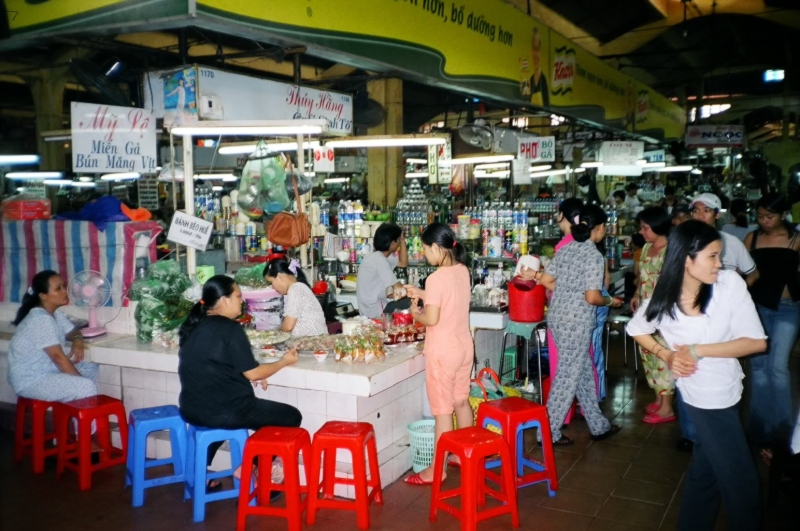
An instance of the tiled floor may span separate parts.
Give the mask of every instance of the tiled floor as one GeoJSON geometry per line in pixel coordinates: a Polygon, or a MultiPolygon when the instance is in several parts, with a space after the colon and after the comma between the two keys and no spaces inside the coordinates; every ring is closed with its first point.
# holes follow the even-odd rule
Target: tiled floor
{"type": "MultiPolygon", "coordinates": [[[[650,427],[640,422],[644,406],[651,400],[651,392],[640,375],[616,362],[623,356],[612,353],[609,395],[603,406],[605,414],[623,426],[623,431],[608,442],[592,442],[583,419],[575,420],[566,432],[577,440],[574,446],[557,450],[557,465],[561,483],[556,496],[550,498],[543,484],[519,490],[521,529],[554,530],[614,530],[675,529],[680,501],[682,481],[691,456],[674,450],[679,431],[677,423],[650,427]]],[[[68,472],[61,481],[56,481],[52,468],[42,475],[32,475],[28,461],[12,465],[12,436],[3,432],[0,436],[0,529],[7,531],[29,530],[90,531],[110,530],[189,531],[208,529],[234,529],[237,502],[230,500],[209,504],[205,522],[197,524],[191,522],[191,504],[182,502],[182,486],[172,485],[147,491],[145,507],[135,509],[130,506],[130,492],[123,489],[124,474],[121,468],[95,474],[91,492],[77,492],[74,474],[68,472]]],[[[385,490],[385,506],[371,509],[372,530],[458,530],[459,523],[447,514],[440,514],[437,523],[428,522],[430,491],[427,487],[410,487],[399,481],[385,490]]],[[[314,528],[318,531],[355,529],[355,518],[350,512],[322,511],[314,528]]],[[[765,519],[766,529],[790,529],[787,506],[793,502],[784,496],[778,508],[771,511],[765,519]]],[[[286,529],[284,521],[270,518],[250,518],[247,529],[278,530],[286,529]]],[[[504,516],[479,524],[480,531],[510,529],[510,517],[504,516]]],[[[457,484],[459,474],[451,468],[447,484],[457,484]]],[[[716,529],[727,529],[725,518],[721,513],[716,529]]]]}

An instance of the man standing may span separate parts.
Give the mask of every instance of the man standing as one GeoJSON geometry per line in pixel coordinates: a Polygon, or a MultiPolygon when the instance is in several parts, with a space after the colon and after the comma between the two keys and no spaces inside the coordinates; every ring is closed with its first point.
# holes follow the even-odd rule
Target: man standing
{"type": "Polygon", "coordinates": [[[370,318],[379,318],[388,303],[386,292],[389,287],[402,288],[401,284],[393,272],[396,267],[406,267],[408,263],[407,249],[402,230],[398,225],[390,223],[383,223],[376,231],[373,242],[375,250],[364,258],[358,270],[356,291],[359,313],[363,316],[370,318]],[[399,259],[393,256],[396,251],[399,255],[399,259]]]}

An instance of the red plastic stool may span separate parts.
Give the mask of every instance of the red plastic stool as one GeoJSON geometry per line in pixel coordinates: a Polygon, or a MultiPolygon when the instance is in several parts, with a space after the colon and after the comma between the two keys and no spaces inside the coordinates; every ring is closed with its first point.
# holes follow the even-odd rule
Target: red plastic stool
{"type": "Polygon", "coordinates": [[[433,486],[431,498],[430,521],[435,523],[437,510],[442,510],[461,520],[461,531],[476,531],[477,522],[493,517],[509,513],[512,520],[512,526],[515,530],[520,525],[511,456],[509,446],[501,436],[479,427],[470,427],[443,433],[436,445],[433,486]],[[461,485],[456,489],[442,492],[441,487],[445,453],[452,453],[460,458],[461,468],[461,485]],[[502,478],[485,470],[485,459],[499,454],[502,478]],[[486,494],[500,501],[503,505],[478,512],[478,505],[485,506],[486,494]],[[443,501],[457,496],[461,496],[461,509],[459,509],[443,501]],[[488,487],[485,481],[487,477],[500,486],[500,492],[488,487]]]}
{"type": "Polygon", "coordinates": [[[56,408],[59,404],[55,402],[50,402],[18,397],[17,401],[14,457],[17,462],[27,455],[32,455],[33,472],[37,474],[44,472],[44,461],[46,457],[58,454],[58,447],[46,448],[45,442],[56,438],[56,432],[46,433],[46,411],[51,408],[56,408]],[[25,423],[26,411],[31,411],[31,437],[25,437],[25,423]]]}
{"type": "MultiPolygon", "coordinates": [[[[288,531],[300,531],[302,527],[302,514],[307,505],[308,495],[301,502],[301,493],[307,493],[307,488],[300,485],[298,454],[302,453],[305,460],[310,460],[311,440],[307,430],[300,428],[276,427],[264,427],[248,438],[244,448],[237,518],[237,531],[245,531],[247,515],[279,516],[288,519],[288,531]],[[284,468],[284,482],[280,485],[272,483],[271,472],[273,456],[282,457],[284,468]],[[270,507],[270,491],[285,491],[286,508],[270,507]],[[257,487],[251,492],[251,482],[254,458],[258,458],[258,464],[260,471],[257,487]],[[254,500],[256,505],[250,505],[254,500]]],[[[305,467],[306,485],[309,484],[309,469],[305,467]]]]}
{"type": "Polygon", "coordinates": [[[91,473],[113,466],[126,463],[127,455],[128,428],[125,410],[123,404],[120,400],[104,395],[99,395],[59,404],[55,409],[56,417],[56,427],[59,443],[57,478],[60,478],[66,467],[77,471],[80,491],[91,489],[91,473]],[[92,437],[91,426],[96,420],[98,443],[103,450],[99,455],[100,461],[96,464],[91,464],[92,437]],[[109,420],[111,415],[116,416],[121,440],[121,448],[112,447],[109,420]],[[78,425],[77,441],[68,439],[69,418],[77,418],[78,425]],[[77,465],[69,461],[77,456],[77,465]]]}
{"type": "Polygon", "coordinates": [[[552,442],[552,437],[546,407],[519,397],[510,397],[480,404],[477,416],[477,426],[484,427],[492,425],[500,429],[510,449],[513,468],[516,472],[516,486],[522,487],[547,480],[550,496],[554,496],[558,486],[558,480],[552,442]],[[533,459],[524,454],[523,430],[534,427],[539,428],[541,433],[544,463],[533,459]],[[525,473],[525,467],[535,470],[530,473],[525,473]]]}
{"type": "Polygon", "coordinates": [[[308,503],[306,520],[308,525],[314,525],[316,518],[316,511],[321,508],[356,511],[358,529],[365,530],[370,527],[369,506],[373,499],[377,504],[382,505],[382,491],[374,429],[370,423],[331,421],[326,423],[315,433],[312,444],[311,461],[307,469],[309,473],[308,503]],[[353,467],[353,479],[341,478],[335,476],[336,449],[345,449],[351,451],[353,467]],[[335,484],[355,486],[355,501],[333,500],[335,484]],[[324,463],[322,485],[322,499],[318,496],[320,488],[319,470],[324,453],[324,463]],[[370,479],[367,478],[366,459],[369,460],[370,479]]]}

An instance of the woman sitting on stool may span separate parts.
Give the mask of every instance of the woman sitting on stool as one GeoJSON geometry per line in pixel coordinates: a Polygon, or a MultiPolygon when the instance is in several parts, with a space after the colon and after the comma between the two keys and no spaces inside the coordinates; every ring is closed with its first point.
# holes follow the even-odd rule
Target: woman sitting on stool
{"type": "MultiPolygon", "coordinates": [[[[203,287],[202,299],[194,305],[187,320],[180,329],[179,374],[181,389],[179,400],[181,414],[185,421],[195,426],[228,430],[243,429],[257,430],[266,426],[299,427],[302,419],[300,412],[293,406],[254,397],[253,385],[261,384],[263,390],[267,388],[267,379],[283,368],[296,362],[298,358],[296,349],[289,350],[277,363],[260,365],[255,359],[245,331],[235,320],[242,312],[241,290],[232,279],[223,275],[218,275],[209,279],[203,287]]],[[[222,442],[209,445],[207,462],[209,466],[222,442]]],[[[208,487],[215,490],[221,487],[220,482],[210,482],[208,487]]],[[[238,478],[240,473],[239,467],[233,474],[238,478]]]]}
{"type": "Polygon", "coordinates": [[[54,271],[46,270],[36,274],[23,299],[13,324],[18,327],[9,345],[9,370],[8,381],[17,395],[26,398],[54,402],[66,402],[97,395],[96,380],[99,368],[96,364],[83,361],[84,355],[84,345],[81,333],[59,308],[69,303],[64,279],[54,271]],[[73,342],[69,355],[65,354],[67,340],[73,342]]]}

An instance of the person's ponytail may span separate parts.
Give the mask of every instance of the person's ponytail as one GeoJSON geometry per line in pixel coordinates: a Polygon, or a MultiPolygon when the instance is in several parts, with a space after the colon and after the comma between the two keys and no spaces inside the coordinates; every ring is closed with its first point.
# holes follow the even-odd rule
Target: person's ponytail
{"type": "Polygon", "coordinates": [[[442,223],[437,222],[429,225],[423,232],[421,236],[422,243],[429,246],[436,244],[445,251],[450,253],[454,261],[467,266],[467,255],[465,247],[459,242],[458,242],[454,233],[450,227],[442,223]]]}
{"type": "Polygon", "coordinates": [[[31,287],[29,287],[23,297],[15,319],[11,323],[16,326],[21,323],[33,308],[41,306],[40,294],[48,294],[50,285],[50,278],[59,275],[55,271],[49,270],[43,270],[35,275],[32,280],[31,287]]]}
{"type": "Polygon", "coordinates": [[[588,241],[594,228],[607,222],[607,217],[603,209],[596,205],[585,205],[580,212],[578,223],[573,223],[571,227],[571,233],[575,241],[582,243],[588,241]]]}
{"type": "Polygon", "coordinates": [[[191,334],[207,315],[208,310],[214,308],[221,297],[230,297],[234,291],[235,281],[229,277],[222,275],[216,275],[207,280],[203,287],[202,297],[200,301],[194,304],[190,311],[189,315],[179,329],[179,345],[183,346],[191,334]]]}

